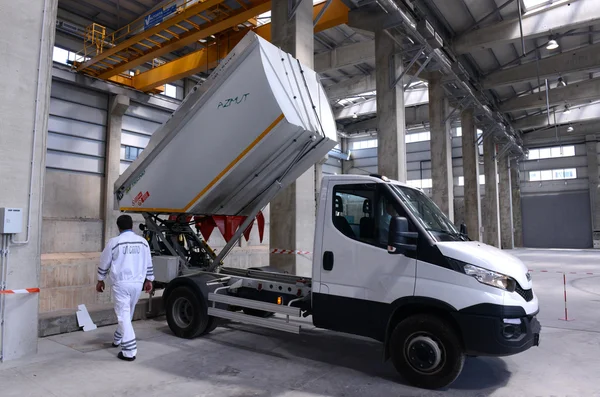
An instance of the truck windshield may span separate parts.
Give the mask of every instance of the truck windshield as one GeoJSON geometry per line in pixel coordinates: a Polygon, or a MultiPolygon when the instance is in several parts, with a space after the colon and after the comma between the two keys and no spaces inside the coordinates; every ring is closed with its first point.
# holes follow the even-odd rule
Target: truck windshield
{"type": "Polygon", "coordinates": [[[460,233],[453,224],[432,200],[419,190],[403,186],[395,185],[390,185],[408,209],[421,225],[426,230],[431,234],[436,241],[464,241],[468,239],[460,233]]]}

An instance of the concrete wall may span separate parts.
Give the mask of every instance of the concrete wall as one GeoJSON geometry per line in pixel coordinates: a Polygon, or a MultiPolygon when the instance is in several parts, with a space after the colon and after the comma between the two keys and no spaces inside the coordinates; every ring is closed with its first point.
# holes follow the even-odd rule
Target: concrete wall
{"type": "MultiPolygon", "coordinates": [[[[0,102],[0,198],[0,207],[18,207],[24,210],[24,223],[32,226],[14,238],[23,244],[10,243],[8,255],[8,264],[4,262],[7,277],[2,288],[11,289],[34,288],[39,286],[42,220],[41,212],[46,154],[51,68],[51,61],[57,4],[57,0],[30,0],[24,7],[14,3],[0,8],[0,47],[2,51],[0,81],[4,94],[0,102]],[[30,182],[32,187],[30,196],[30,182]]],[[[2,296],[0,305],[5,308],[0,344],[3,360],[10,360],[36,353],[38,333],[38,294],[2,296]]]]}
{"type": "Polygon", "coordinates": [[[100,175],[90,175],[59,170],[47,169],[45,180],[45,189],[43,206],[42,253],[68,253],[97,252],[102,250],[102,241],[103,225],[101,196],[104,177],[100,175]]]}

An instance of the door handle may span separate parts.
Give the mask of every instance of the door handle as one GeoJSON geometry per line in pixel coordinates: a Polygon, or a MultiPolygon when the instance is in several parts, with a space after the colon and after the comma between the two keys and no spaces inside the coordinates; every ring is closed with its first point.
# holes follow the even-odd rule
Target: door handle
{"type": "Polygon", "coordinates": [[[334,256],[333,252],[329,251],[325,251],[323,257],[323,269],[327,271],[331,271],[333,267],[334,263],[334,256]]]}

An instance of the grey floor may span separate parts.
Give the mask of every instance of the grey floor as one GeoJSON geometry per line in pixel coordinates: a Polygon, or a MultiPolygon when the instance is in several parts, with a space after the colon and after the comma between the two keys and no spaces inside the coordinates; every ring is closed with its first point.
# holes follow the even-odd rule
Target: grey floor
{"type": "Polygon", "coordinates": [[[382,349],[379,344],[366,340],[314,329],[298,336],[239,325],[220,328],[206,338],[183,340],[172,336],[164,320],[135,322],[139,343],[138,359],[132,363],[121,362],[115,358],[117,351],[109,346],[113,328],[108,327],[87,333],[79,332],[40,339],[38,356],[0,364],[0,397],[17,396],[177,396],[246,397],[253,396],[300,397],[337,396],[341,397],[404,396],[600,396],[600,315],[600,252],[576,251],[520,250],[513,252],[525,261],[533,272],[535,289],[541,301],[540,320],[543,326],[541,346],[515,356],[504,358],[468,358],[461,376],[448,390],[432,392],[416,389],[403,384],[390,363],[381,363],[382,349]],[[569,321],[564,321],[563,283],[561,271],[576,272],[567,276],[569,321]]]}

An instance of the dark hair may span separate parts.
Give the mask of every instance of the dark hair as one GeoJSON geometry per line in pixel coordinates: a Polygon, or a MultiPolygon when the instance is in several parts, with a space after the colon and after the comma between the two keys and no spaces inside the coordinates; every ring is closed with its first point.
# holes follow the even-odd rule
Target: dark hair
{"type": "Polygon", "coordinates": [[[133,229],[133,221],[130,215],[122,215],[118,217],[117,221],[117,225],[121,232],[122,231],[129,230],[133,229]]]}

